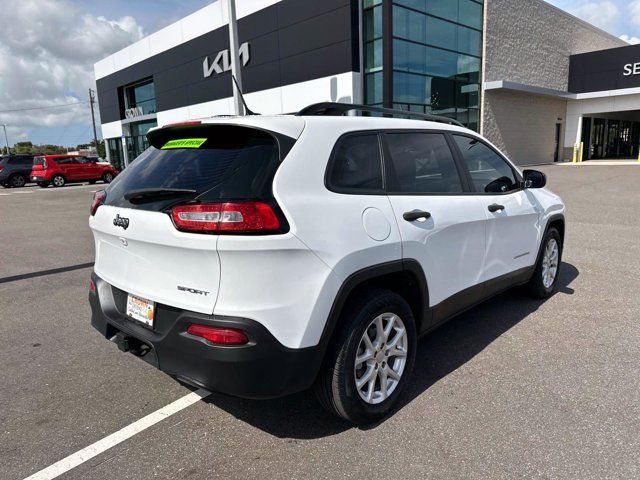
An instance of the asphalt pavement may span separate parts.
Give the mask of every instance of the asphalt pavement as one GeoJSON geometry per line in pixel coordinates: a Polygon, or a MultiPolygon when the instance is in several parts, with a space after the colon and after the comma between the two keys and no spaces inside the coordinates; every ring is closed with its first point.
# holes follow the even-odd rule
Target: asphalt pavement
{"type": "MultiPolygon", "coordinates": [[[[58,477],[66,479],[214,478],[382,478],[639,478],[640,470],[640,166],[581,167],[546,166],[550,188],[561,195],[567,204],[567,237],[558,293],[546,302],[531,300],[517,291],[507,292],[469,311],[420,341],[415,371],[401,405],[389,418],[368,428],[356,428],[325,413],[309,391],[273,401],[246,401],[214,393],[78,464],[58,477]]],[[[120,431],[138,427],[140,420],[191,393],[189,389],[102,338],[89,324],[88,285],[93,259],[93,241],[87,225],[89,204],[100,184],[51,188],[0,189],[0,478],[23,479],[120,431]]]]}

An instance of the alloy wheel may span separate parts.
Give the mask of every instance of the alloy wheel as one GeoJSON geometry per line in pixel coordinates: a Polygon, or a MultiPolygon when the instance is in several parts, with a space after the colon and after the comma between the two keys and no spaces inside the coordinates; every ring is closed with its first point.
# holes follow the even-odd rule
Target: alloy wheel
{"type": "Polygon", "coordinates": [[[63,177],[59,176],[55,176],[52,180],[54,186],[57,187],[61,187],[63,186],[65,182],[63,177]]]}
{"type": "Polygon", "coordinates": [[[542,263],[542,278],[543,284],[547,289],[552,286],[557,276],[559,260],[559,247],[557,241],[552,238],[547,244],[544,251],[542,263]]]}
{"type": "Polygon", "coordinates": [[[379,404],[386,400],[397,388],[404,372],[407,361],[408,347],[408,340],[405,325],[400,317],[392,313],[383,313],[375,318],[369,325],[361,337],[356,354],[354,369],[356,389],[362,400],[369,404],[379,404]]]}
{"type": "Polygon", "coordinates": [[[20,188],[18,187],[23,187],[26,183],[25,179],[21,175],[17,175],[12,177],[10,183],[11,187],[20,188]]]}

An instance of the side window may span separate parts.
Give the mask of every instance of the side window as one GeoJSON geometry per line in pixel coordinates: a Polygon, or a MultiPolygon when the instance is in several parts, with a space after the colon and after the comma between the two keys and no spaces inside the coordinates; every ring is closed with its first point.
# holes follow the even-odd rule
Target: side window
{"type": "Polygon", "coordinates": [[[457,135],[453,135],[454,139],[460,150],[464,161],[466,164],[477,192],[486,193],[505,193],[516,190],[520,187],[519,186],[513,170],[510,165],[491,148],[479,140],[465,136],[457,135]]]}
{"type": "Polygon", "coordinates": [[[389,133],[385,136],[390,153],[396,179],[390,182],[388,193],[425,194],[450,193],[458,193],[463,192],[463,186],[452,154],[444,135],[439,133],[389,133]]]}
{"type": "Polygon", "coordinates": [[[378,134],[354,134],[340,139],[331,161],[328,179],[329,188],[336,191],[347,193],[383,193],[382,164],[378,134]]]}

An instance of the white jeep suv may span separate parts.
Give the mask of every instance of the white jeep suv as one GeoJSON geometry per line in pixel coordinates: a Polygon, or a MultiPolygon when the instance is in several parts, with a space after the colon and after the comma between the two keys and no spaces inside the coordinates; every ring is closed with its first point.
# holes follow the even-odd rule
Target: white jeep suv
{"type": "Polygon", "coordinates": [[[545,189],[545,174],[532,170],[520,171],[484,138],[448,119],[352,105],[318,103],[295,115],[215,118],[157,128],[147,135],[151,146],[94,198],[89,222],[95,239],[96,260],[89,291],[93,326],[106,337],[181,381],[244,398],[271,398],[314,387],[323,406],[356,424],[375,420],[390,411],[410,377],[419,338],[461,312],[513,286],[523,285],[538,298],[549,297],[556,287],[565,231],[564,206],[559,197],[545,189]],[[359,109],[370,116],[342,115],[359,109]],[[389,118],[393,115],[414,116],[420,120],[389,118]]]}

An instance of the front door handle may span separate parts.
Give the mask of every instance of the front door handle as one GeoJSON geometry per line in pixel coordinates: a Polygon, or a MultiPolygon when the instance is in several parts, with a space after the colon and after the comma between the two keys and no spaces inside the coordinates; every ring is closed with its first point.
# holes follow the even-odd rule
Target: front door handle
{"type": "Polygon", "coordinates": [[[505,209],[506,208],[502,205],[497,204],[493,204],[489,206],[488,205],[488,210],[493,213],[500,211],[504,211],[505,209]]]}
{"type": "Polygon", "coordinates": [[[405,212],[403,215],[404,220],[409,221],[407,222],[412,222],[416,221],[420,219],[424,219],[426,220],[430,218],[431,218],[431,214],[428,212],[419,210],[415,210],[410,212],[405,212]]]}

